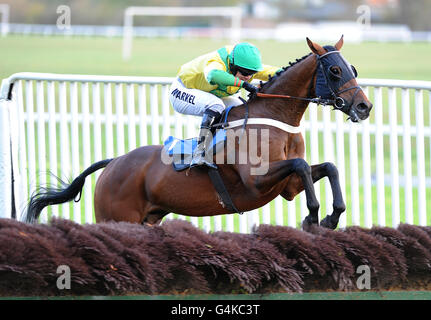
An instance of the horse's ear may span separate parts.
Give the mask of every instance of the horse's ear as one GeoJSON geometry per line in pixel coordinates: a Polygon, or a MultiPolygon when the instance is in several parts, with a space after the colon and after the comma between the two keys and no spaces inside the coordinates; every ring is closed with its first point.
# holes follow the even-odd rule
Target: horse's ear
{"type": "Polygon", "coordinates": [[[306,36],[307,43],[312,52],[318,55],[322,55],[327,52],[326,51],[326,50],[318,44],[313,42],[307,37],[306,36]]]}
{"type": "Polygon", "coordinates": [[[342,35],[340,39],[335,45],[334,47],[339,51],[343,45],[344,41],[343,40],[344,35],[342,35]]]}

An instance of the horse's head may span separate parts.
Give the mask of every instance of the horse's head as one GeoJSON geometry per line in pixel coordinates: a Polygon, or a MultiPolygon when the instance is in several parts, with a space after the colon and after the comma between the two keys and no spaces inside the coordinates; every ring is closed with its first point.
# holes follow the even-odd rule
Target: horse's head
{"type": "Polygon", "coordinates": [[[323,47],[307,38],[307,43],[310,48],[317,56],[317,61],[318,65],[315,88],[316,96],[330,100],[333,106],[350,116],[351,121],[356,122],[367,119],[373,106],[356,82],[357,73],[356,69],[344,59],[340,52],[343,42],[343,35],[340,40],[333,46],[327,46],[323,47]]]}

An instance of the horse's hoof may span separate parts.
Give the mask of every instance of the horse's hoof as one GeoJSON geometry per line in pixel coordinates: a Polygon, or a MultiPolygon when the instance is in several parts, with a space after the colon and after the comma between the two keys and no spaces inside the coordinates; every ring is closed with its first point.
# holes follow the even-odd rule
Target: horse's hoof
{"type": "Polygon", "coordinates": [[[333,220],[331,215],[327,215],[321,222],[320,224],[321,226],[329,229],[334,230],[336,229],[338,224],[338,219],[335,223],[333,220]]]}
{"type": "Polygon", "coordinates": [[[306,216],[302,224],[302,227],[304,231],[310,231],[310,229],[314,226],[318,226],[319,224],[317,219],[313,219],[309,216],[306,216]]]}

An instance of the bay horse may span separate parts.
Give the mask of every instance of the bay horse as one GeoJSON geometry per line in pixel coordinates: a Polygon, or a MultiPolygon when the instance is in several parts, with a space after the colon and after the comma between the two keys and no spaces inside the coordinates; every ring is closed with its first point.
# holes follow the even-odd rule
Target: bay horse
{"type": "MultiPolygon", "coordinates": [[[[125,221],[135,223],[158,224],[164,216],[171,212],[189,216],[209,216],[234,213],[222,204],[216,191],[210,180],[206,167],[197,167],[187,171],[178,172],[162,161],[163,145],[151,145],[138,148],[124,155],[94,163],[69,184],[60,189],[48,188],[31,196],[23,221],[32,222],[36,221],[45,206],[72,201],[82,190],[86,177],[97,170],[105,167],[96,184],[94,198],[96,222],[109,221],[125,221]]],[[[343,44],[343,36],[335,45],[323,47],[307,38],[307,43],[311,52],[279,72],[265,83],[261,83],[258,94],[250,97],[246,104],[231,109],[227,121],[244,119],[244,115],[247,109],[249,118],[263,118],[275,120],[293,127],[298,127],[309,102],[318,97],[317,103],[325,101],[348,115],[351,121],[365,120],[369,115],[372,105],[356,82],[356,70],[341,55],[340,50],[343,44]]],[[[269,164],[266,174],[262,175],[251,174],[251,163],[238,163],[239,152],[235,153],[235,164],[218,164],[218,170],[236,208],[241,212],[248,211],[261,207],[279,195],[290,201],[301,192],[305,190],[307,207],[310,213],[302,223],[304,229],[314,224],[319,224],[318,217],[319,203],[316,197],[313,183],[325,177],[329,178],[333,196],[333,212],[320,222],[322,226],[332,229],[336,228],[341,214],[346,210],[339,182],[338,171],[335,165],[327,162],[310,166],[304,159],[304,139],[301,133],[287,132],[273,125],[248,123],[242,134],[249,137],[252,129],[266,129],[269,134],[269,153],[265,156],[269,164]]],[[[239,150],[239,141],[235,146],[235,151],[239,150]]]]}

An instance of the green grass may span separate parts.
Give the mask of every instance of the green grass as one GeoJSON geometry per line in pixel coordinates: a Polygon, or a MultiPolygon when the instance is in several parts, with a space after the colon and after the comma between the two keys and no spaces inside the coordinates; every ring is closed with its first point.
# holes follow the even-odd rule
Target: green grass
{"type": "MultiPolygon", "coordinates": [[[[0,78],[5,78],[16,72],[41,72],[110,75],[157,76],[174,77],[180,65],[199,55],[215,49],[225,44],[224,40],[194,39],[134,39],[133,44],[133,55],[130,61],[122,61],[122,40],[118,38],[8,36],[0,39],[0,58],[2,62],[0,69],[0,78]]],[[[365,43],[359,44],[349,43],[347,38],[342,51],[346,59],[356,66],[361,78],[384,78],[422,80],[431,80],[431,66],[429,59],[431,44],[427,43],[365,43]]],[[[252,41],[261,49],[264,63],[283,66],[308,53],[309,49],[305,42],[291,43],[284,43],[273,41],[252,41]]],[[[321,217],[331,212],[331,205],[325,202],[325,184],[321,182],[320,186],[321,217]]],[[[391,208],[391,192],[388,186],[385,191],[386,221],[388,226],[392,225],[391,208]]],[[[425,137],[426,176],[431,177],[430,149],[430,139],[425,137]]],[[[390,168],[389,139],[386,135],[384,141],[385,174],[389,174],[390,168]]],[[[414,138],[412,138],[412,163],[413,175],[417,174],[415,165],[417,155],[414,138]]],[[[377,205],[376,189],[374,186],[372,191],[373,203],[373,223],[377,223],[376,209],[377,205]]],[[[359,178],[362,173],[362,156],[361,139],[358,135],[359,178]]],[[[389,116],[386,89],[384,89],[383,102],[385,109],[383,117],[386,123],[389,116]]],[[[397,91],[397,107],[399,123],[401,125],[401,94],[397,91]]],[[[400,208],[403,222],[404,206],[404,190],[400,187],[400,208]]],[[[403,172],[403,152],[400,143],[399,152],[399,173],[403,172]]],[[[296,219],[298,226],[301,220],[299,200],[299,196],[296,200],[296,219]]],[[[345,135],[346,164],[349,164],[349,136],[345,135]]],[[[324,147],[323,134],[319,133],[320,147],[319,154],[322,161],[324,147]]],[[[430,108],[424,107],[425,125],[429,126],[430,108]]],[[[413,190],[414,212],[417,212],[417,187],[413,190]]],[[[350,186],[346,185],[345,199],[347,204],[350,200],[350,186]]],[[[361,213],[363,211],[363,189],[360,184],[361,213]]],[[[286,200],[283,201],[285,223],[287,223],[287,211],[286,200]]],[[[348,206],[347,213],[347,223],[350,224],[352,219],[348,206]]],[[[424,95],[424,106],[429,106],[429,96],[424,95]]],[[[373,157],[375,140],[371,137],[371,152],[373,157]]],[[[375,172],[376,164],[374,160],[371,164],[372,173],[375,172]]],[[[427,188],[427,200],[431,199],[431,189],[427,188]]],[[[346,182],[350,176],[349,169],[346,165],[346,182]]],[[[410,104],[414,106],[414,92],[410,98],[410,104]]],[[[374,91],[369,91],[370,100],[374,98],[374,91]]],[[[412,124],[414,124],[415,115],[412,107],[412,124]]],[[[151,131],[148,127],[147,134],[151,142],[151,131]]],[[[431,215],[428,211],[428,224],[431,224],[431,215]]],[[[275,218],[272,211],[271,222],[275,224],[275,218]]],[[[374,114],[372,113],[369,121],[374,122],[374,114]]],[[[103,152],[106,152],[106,143],[103,143],[103,152]]],[[[149,109],[149,96],[147,92],[147,105],[149,109]]],[[[91,182],[94,188],[95,180],[93,176],[91,182]]],[[[234,220],[238,222],[239,216],[235,215],[234,220]]],[[[125,126],[125,137],[127,137],[127,126],[125,126]]],[[[104,131],[102,131],[102,141],[104,141],[104,131]]],[[[58,155],[58,168],[61,164],[58,155]]],[[[47,166],[49,169],[49,160],[47,156],[47,166]]],[[[310,154],[309,145],[306,153],[310,154]]],[[[117,128],[113,127],[114,135],[117,128]]],[[[112,111],[115,113],[115,103],[112,111]]],[[[82,142],[80,152],[83,152],[82,142]]],[[[113,147],[117,146],[116,139],[113,147]]],[[[96,160],[92,154],[92,161],[96,160]]],[[[85,169],[81,163],[81,170],[85,169]]],[[[103,112],[103,100],[101,106],[103,112]]],[[[140,142],[137,136],[138,146],[140,142]]],[[[95,142],[91,141],[93,147],[95,142]]],[[[224,216],[222,220],[225,225],[224,216]]],[[[82,163],[82,153],[80,157],[82,163]]]]}
{"type": "MultiPolygon", "coordinates": [[[[148,39],[138,38],[133,40],[132,59],[126,62],[122,60],[122,38],[51,37],[25,36],[9,36],[0,39],[0,59],[2,63],[0,69],[0,78],[4,78],[14,73],[22,71],[85,74],[153,76],[175,76],[179,66],[198,55],[214,50],[228,42],[223,40],[197,39],[148,39]]],[[[431,65],[429,61],[430,43],[350,43],[346,40],[342,52],[347,60],[356,66],[360,77],[367,78],[385,78],[423,80],[431,80],[431,65]]],[[[310,52],[306,42],[291,43],[271,41],[250,40],[260,48],[265,63],[273,65],[285,66],[289,62],[310,52]]]]}

